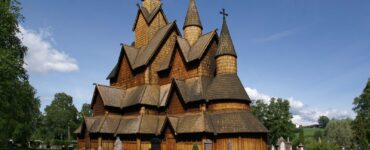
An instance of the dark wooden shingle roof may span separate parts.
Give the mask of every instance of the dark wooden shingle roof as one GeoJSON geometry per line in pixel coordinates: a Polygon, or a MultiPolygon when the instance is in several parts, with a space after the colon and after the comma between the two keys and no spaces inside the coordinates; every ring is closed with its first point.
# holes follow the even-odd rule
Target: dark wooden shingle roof
{"type": "Polygon", "coordinates": [[[149,13],[149,12],[145,7],[141,6],[139,7],[137,15],[132,29],[134,31],[136,27],[139,16],[141,14],[143,15],[144,19],[148,25],[149,24],[150,24],[154,19],[156,15],[160,12],[163,14],[164,20],[165,20],[167,24],[168,23],[167,16],[166,18],[164,11],[163,13],[162,5],[159,5],[159,6],[155,8],[152,12],[149,13]]]}
{"type": "Polygon", "coordinates": [[[223,55],[232,55],[236,57],[237,57],[237,55],[234,46],[229,30],[226,20],[225,16],[223,19],[222,31],[221,29],[221,31],[219,43],[217,53],[216,51],[215,57],[217,57],[223,55]]]}
{"type": "Polygon", "coordinates": [[[189,26],[197,26],[201,28],[203,28],[201,22],[199,15],[198,10],[195,3],[195,0],[190,0],[189,6],[187,12],[187,14],[185,20],[183,29],[184,28],[185,28],[189,26]]]}
{"type": "MultiPolygon", "coordinates": [[[[183,57],[186,63],[189,63],[196,60],[200,60],[201,59],[203,55],[205,55],[207,49],[212,43],[212,39],[217,38],[217,33],[215,30],[201,36],[194,44],[195,45],[191,46],[190,45],[186,39],[182,38],[179,35],[177,38],[177,42],[178,44],[183,57]]],[[[162,71],[168,69],[170,66],[172,55],[173,51],[170,53],[172,54],[167,56],[157,71],[162,71]]]]}
{"type": "Polygon", "coordinates": [[[146,134],[158,134],[163,131],[166,119],[166,116],[150,115],[125,116],[109,115],[104,115],[106,116],[102,116],[92,117],[90,118],[95,120],[89,133],[97,133],[116,134],[114,135],[121,134],[139,134],[137,133],[146,134]]]}
{"type": "MultiPolygon", "coordinates": [[[[176,134],[199,133],[227,134],[234,133],[267,133],[268,131],[253,115],[250,111],[242,110],[223,110],[221,111],[209,111],[193,113],[189,113],[169,116],[168,117],[160,115],[147,115],[125,116],[110,115],[91,117],[85,119],[83,124],[90,133],[121,134],[149,134],[158,135],[163,132],[167,119],[176,133],[176,134]]],[[[74,132],[81,134],[81,126],[80,129],[74,132]]]]}
{"type": "Polygon", "coordinates": [[[220,74],[222,75],[217,75],[212,81],[208,88],[207,95],[207,99],[211,101],[214,100],[235,100],[250,101],[250,99],[243,86],[239,78],[236,74],[220,74]]]}
{"type": "Polygon", "coordinates": [[[95,94],[100,94],[105,107],[106,106],[121,108],[126,108],[132,106],[141,104],[159,107],[164,107],[167,103],[169,95],[173,88],[177,89],[185,104],[193,102],[205,100],[205,101],[210,102],[218,100],[237,101],[241,101],[249,103],[250,99],[243,86],[239,78],[236,74],[225,74],[221,75],[217,75],[216,77],[196,77],[183,80],[174,79],[172,83],[160,86],[158,85],[142,85],[130,88],[125,90],[114,87],[105,86],[101,85],[97,85],[97,90],[95,94]]]}
{"type": "Polygon", "coordinates": [[[209,112],[191,113],[173,116],[169,116],[169,121],[171,125],[174,129],[176,134],[199,133],[212,133],[216,134],[237,133],[264,133],[269,132],[253,115],[250,111],[238,110],[225,110],[221,111],[209,112]]]}
{"type": "Polygon", "coordinates": [[[157,50],[159,50],[162,43],[166,38],[170,32],[174,30],[171,29],[175,29],[178,34],[179,32],[176,23],[177,22],[173,22],[169,24],[168,24],[157,31],[153,37],[149,42],[147,46],[144,46],[140,48],[135,48],[131,46],[127,45],[123,45],[122,48],[121,53],[120,55],[117,63],[108,76],[107,79],[115,78],[118,74],[118,71],[120,67],[123,57],[125,56],[128,58],[131,69],[135,70],[148,64],[151,59],[154,55],[157,50]]]}

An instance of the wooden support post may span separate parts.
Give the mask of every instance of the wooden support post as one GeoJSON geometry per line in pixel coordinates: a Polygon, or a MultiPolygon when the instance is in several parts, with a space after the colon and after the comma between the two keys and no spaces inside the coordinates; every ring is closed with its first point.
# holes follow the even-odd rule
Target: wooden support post
{"type": "Polygon", "coordinates": [[[238,140],[238,150],[242,150],[242,139],[239,135],[238,140]]]}
{"type": "Polygon", "coordinates": [[[98,138],[98,150],[100,146],[101,148],[102,146],[102,137],[100,135],[98,138]]]}
{"type": "Polygon", "coordinates": [[[142,115],[146,114],[146,111],[145,106],[142,106],[140,110],[140,114],[142,115]]]}
{"type": "Polygon", "coordinates": [[[137,150],[140,150],[141,148],[141,140],[138,136],[136,142],[137,140],[137,150]]]}

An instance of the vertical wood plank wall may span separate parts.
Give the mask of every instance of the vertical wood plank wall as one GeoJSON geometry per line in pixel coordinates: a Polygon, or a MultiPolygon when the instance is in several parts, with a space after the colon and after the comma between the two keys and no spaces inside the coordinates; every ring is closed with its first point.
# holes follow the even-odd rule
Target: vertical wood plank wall
{"type": "Polygon", "coordinates": [[[232,150],[267,150],[267,146],[266,141],[265,141],[261,138],[225,138],[221,139],[217,139],[217,140],[214,144],[214,149],[219,150],[227,150],[229,141],[230,141],[232,146],[232,150]]]}

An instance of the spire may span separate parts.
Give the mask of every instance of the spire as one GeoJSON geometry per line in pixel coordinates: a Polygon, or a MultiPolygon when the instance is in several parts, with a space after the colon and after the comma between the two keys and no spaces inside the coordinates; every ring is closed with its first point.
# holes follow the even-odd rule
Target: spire
{"type": "Polygon", "coordinates": [[[236,57],[238,57],[237,56],[230,34],[227,23],[226,19],[227,18],[225,17],[229,15],[225,12],[225,9],[224,9],[219,13],[223,15],[223,23],[220,37],[218,49],[215,55],[217,57],[223,55],[232,55],[236,57]]]}
{"type": "Polygon", "coordinates": [[[183,27],[184,29],[189,26],[197,26],[201,28],[201,29],[203,28],[201,23],[199,15],[195,2],[195,0],[190,0],[189,6],[187,12],[186,19],[185,17],[184,27],[183,27]]]}

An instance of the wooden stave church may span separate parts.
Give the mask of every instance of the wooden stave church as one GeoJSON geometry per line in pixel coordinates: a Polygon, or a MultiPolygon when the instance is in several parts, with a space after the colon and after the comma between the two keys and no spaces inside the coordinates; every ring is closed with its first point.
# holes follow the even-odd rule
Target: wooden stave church
{"type": "Polygon", "coordinates": [[[142,4],[138,6],[138,11],[133,28],[135,35],[135,41],[130,45],[123,45],[117,64],[107,78],[111,81],[109,86],[96,84],[91,104],[93,112],[93,117],[84,117],[84,122],[75,132],[77,136],[77,149],[94,149],[113,150],[115,140],[119,136],[124,150],[146,150],[159,148],[163,150],[190,150],[196,144],[200,150],[212,149],[217,150],[232,149],[242,150],[246,149],[267,150],[267,137],[268,131],[253,115],[250,111],[250,99],[243,86],[237,74],[237,55],[229,31],[224,13],[221,33],[219,37],[216,30],[203,34],[203,28],[196,5],[194,0],[190,0],[183,28],[184,37],[180,32],[175,21],[171,23],[166,18],[160,0],[142,0],[142,4]]]}

